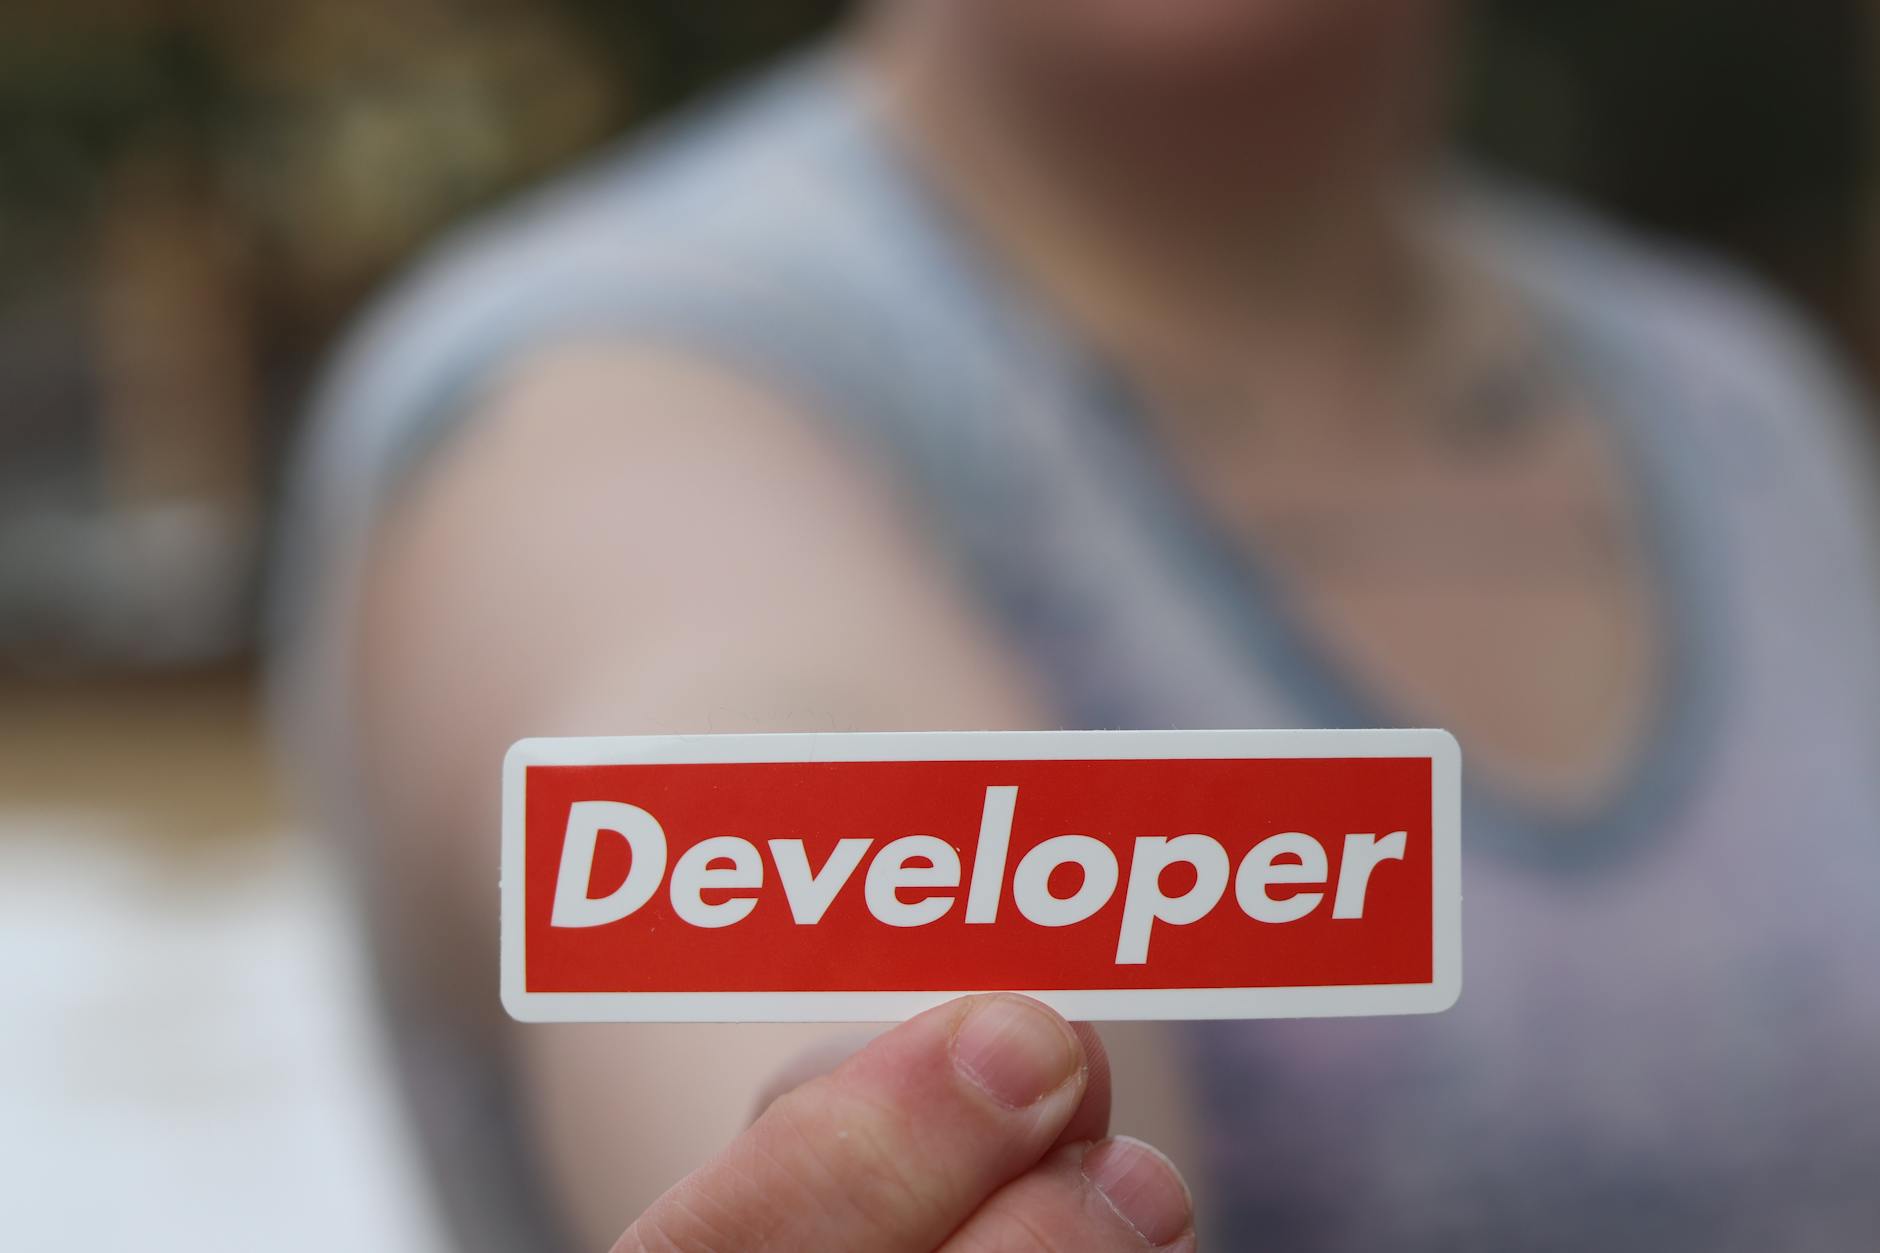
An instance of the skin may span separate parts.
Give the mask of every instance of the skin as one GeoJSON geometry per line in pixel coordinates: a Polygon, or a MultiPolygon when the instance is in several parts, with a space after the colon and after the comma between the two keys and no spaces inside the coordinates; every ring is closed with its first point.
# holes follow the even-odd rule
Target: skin
{"type": "Polygon", "coordinates": [[[1030,1250],[1193,1250],[1195,1244],[1189,1195],[1166,1158],[1137,1141],[1101,1137],[1110,1101],[1101,1048],[1089,1029],[1076,1030],[1041,1005],[1014,996],[965,999],[919,1016],[875,1040],[829,1074],[783,1093],[726,1149],[649,1207],[616,1244],[616,1250],[733,1249],[1030,1250]],[[979,1026],[996,1019],[996,1048],[989,1068],[979,1026]]]}
{"type": "MultiPolygon", "coordinates": [[[[974,601],[889,468],[830,438],[821,417],[712,363],[634,343],[570,343],[518,364],[378,530],[360,617],[327,625],[355,641],[358,739],[386,882],[424,886],[429,907],[390,937],[401,977],[435,1016],[512,1057],[547,1176],[584,1246],[632,1249],[1180,1248],[1194,1240],[1178,1170],[1203,1184],[1179,1045],[1167,1027],[1137,1023],[1074,1036],[1080,1080],[1024,1106],[986,1105],[948,1052],[969,1006],[955,1004],[901,1026],[805,1086],[853,1042],[816,1027],[514,1027],[487,990],[497,940],[482,856],[464,856],[466,840],[493,847],[500,753],[522,734],[1056,726],[1049,700],[974,601]],[[1138,1190],[1182,1221],[1147,1238],[1093,1182],[1089,1144],[1112,1126],[1155,1143],[1138,1190]],[[883,1181],[857,1213],[834,1177],[883,1181]],[[1097,1098],[1088,1075],[1114,1073],[1097,1098]]],[[[1221,529],[1280,574],[1292,611],[1385,706],[1459,731],[1479,774],[1562,810],[1590,802],[1616,779],[1648,716],[1657,622],[1623,477],[1591,399],[1557,379],[1530,401],[1513,437],[1458,447],[1448,401],[1481,365],[1532,351],[1536,339],[1512,298],[1456,257],[1414,181],[1434,120],[1446,11],[1440,4],[1080,0],[910,0],[876,10],[857,41],[881,114],[993,253],[1120,365],[1150,400],[1153,433],[1221,529]],[[1106,103],[1132,104],[1104,127],[1075,124],[1106,103]],[[1506,551],[1456,543],[1455,535],[1512,535],[1506,551]],[[1427,294],[1412,319],[1393,313],[1407,284],[1427,294]]]]}
{"type": "MultiPolygon", "coordinates": [[[[409,966],[405,982],[437,993],[442,1015],[478,1007],[462,1028],[499,1038],[514,1051],[541,1153],[585,1247],[603,1247],[686,1171],[713,1155],[744,1126],[777,1071],[830,1036],[823,1026],[514,1026],[486,995],[497,940],[483,875],[461,856],[463,832],[485,830],[499,800],[489,763],[529,727],[567,732],[1039,726],[1045,717],[1028,678],[958,590],[954,574],[924,544],[884,477],[776,398],[685,358],[611,344],[568,347],[524,368],[388,522],[369,576],[358,687],[371,803],[393,835],[384,853],[390,878],[429,885],[438,907],[392,947],[409,966]],[[694,519],[683,542],[657,556],[633,535],[677,532],[672,517],[694,519]],[[528,606],[566,604],[572,612],[542,615],[528,606]],[[593,581],[593,568],[632,573],[593,581]]],[[[1111,1059],[1132,1073],[1131,1089],[1117,1100],[1115,1125],[1188,1159],[1176,1057],[1150,1027],[1107,1028],[1111,1059]]]]}

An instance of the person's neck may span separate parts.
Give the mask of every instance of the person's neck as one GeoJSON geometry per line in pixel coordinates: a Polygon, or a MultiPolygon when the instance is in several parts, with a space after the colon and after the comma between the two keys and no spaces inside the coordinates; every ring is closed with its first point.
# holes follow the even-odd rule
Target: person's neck
{"type": "Polygon", "coordinates": [[[1418,269],[1407,223],[1412,180],[1387,159],[1369,167],[1313,158],[1280,172],[1270,155],[1236,144],[1230,119],[1208,118],[1196,136],[1170,118],[1167,144],[1135,127],[1119,136],[1098,117],[1075,117],[985,59],[953,55],[941,40],[903,38],[888,30],[867,41],[862,56],[891,122],[944,196],[1026,281],[1104,350],[1160,368],[1208,370],[1226,354],[1254,369],[1263,356],[1284,360],[1309,343],[1312,356],[1367,351],[1373,341],[1397,339],[1401,311],[1418,269]]]}

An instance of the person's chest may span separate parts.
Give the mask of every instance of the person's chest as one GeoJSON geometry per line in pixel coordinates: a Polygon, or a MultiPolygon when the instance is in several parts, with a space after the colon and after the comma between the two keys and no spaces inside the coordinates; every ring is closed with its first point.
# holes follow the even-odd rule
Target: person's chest
{"type": "Polygon", "coordinates": [[[1401,438],[1405,423],[1377,423],[1394,434],[1373,446],[1351,436],[1274,438],[1255,421],[1201,445],[1171,445],[1171,460],[1197,509],[1279,603],[1272,606],[1382,718],[1454,730],[1476,769],[1535,802],[1572,810],[1598,799],[1621,783],[1657,711],[1666,628],[1637,479],[1610,424],[1579,391],[1560,389],[1536,398],[1505,427],[1484,435],[1418,427],[1416,437],[1401,438]]]}

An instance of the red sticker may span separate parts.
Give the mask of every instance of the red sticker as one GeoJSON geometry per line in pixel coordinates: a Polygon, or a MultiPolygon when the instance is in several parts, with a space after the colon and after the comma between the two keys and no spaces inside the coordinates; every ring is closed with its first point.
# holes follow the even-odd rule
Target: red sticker
{"type": "Polygon", "coordinates": [[[1434,1012],[1452,1005],[1460,988],[1459,753],[1442,731],[1029,732],[684,736],[521,740],[505,761],[502,994],[511,1015],[527,1021],[874,1020],[900,1018],[961,993],[1015,989],[1083,1019],[1263,1017],[1434,1012]]]}

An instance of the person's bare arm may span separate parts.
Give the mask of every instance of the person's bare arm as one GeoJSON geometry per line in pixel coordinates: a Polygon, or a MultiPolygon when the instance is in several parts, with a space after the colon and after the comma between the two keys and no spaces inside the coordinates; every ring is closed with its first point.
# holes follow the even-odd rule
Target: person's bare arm
{"type": "MultiPolygon", "coordinates": [[[[494,1016],[497,767],[506,744],[525,734],[1028,727],[1043,724],[1043,704],[1000,640],[975,613],[888,474],[778,398],[704,364],[650,349],[600,345],[556,351],[519,369],[383,523],[371,557],[358,635],[359,747],[391,874],[428,905],[403,936],[425,978],[453,986],[456,1002],[494,1016]]],[[[826,1027],[553,1027],[515,1028],[514,1045],[549,1173],[583,1237],[601,1242],[744,1124],[766,1079],[826,1027]]],[[[1156,1057],[1159,1035],[1139,1027],[1117,1036],[1129,1069],[1146,1069],[1141,1100],[1160,1117],[1123,1120],[1133,1130],[1171,1116],[1176,1059],[1156,1057]]]]}

